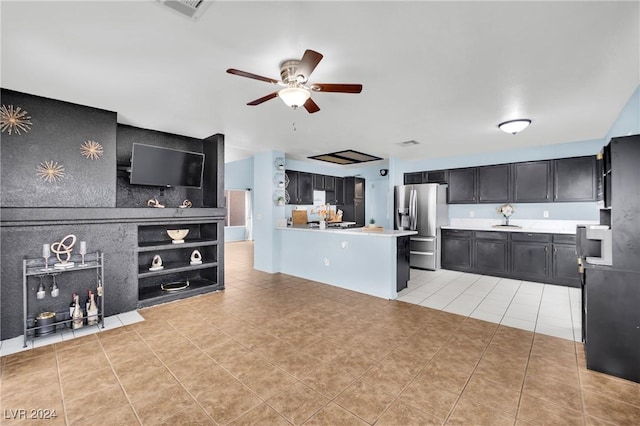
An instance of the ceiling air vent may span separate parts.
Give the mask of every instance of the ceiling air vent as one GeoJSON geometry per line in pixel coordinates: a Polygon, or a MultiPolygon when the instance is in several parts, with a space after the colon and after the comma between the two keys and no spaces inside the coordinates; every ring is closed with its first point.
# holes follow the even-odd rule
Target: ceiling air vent
{"type": "Polygon", "coordinates": [[[211,5],[212,1],[200,0],[155,0],[165,6],[195,21],[205,12],[207,8],[211,5]]]}

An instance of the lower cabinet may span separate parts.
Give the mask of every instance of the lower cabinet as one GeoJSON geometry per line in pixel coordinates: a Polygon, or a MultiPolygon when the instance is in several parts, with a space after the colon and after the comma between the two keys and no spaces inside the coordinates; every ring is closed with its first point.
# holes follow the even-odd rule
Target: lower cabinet
{"type": "Polygon", "coordinates": [[[455,230],[442,230],[442,255],[441,264],[443,268],[466,271],[470,270],[472,266],[472,241],[473,231],[455,230]]]}
{"type": "Polygon", "coordinates": [[[410,276],[410,237],[408,236],[397,237],[397,290],[398,292],[407,287],[410,276]]]}
{"type": "Polygon", "coordinates": [[[493,232],[476,232],[474,244],[475,254],[474,264],[476,269],[480,272],[489,273],[506,273],[508,270],[508,261],[509,257],[508,246],[508,239],[509,235],[507,233],[493,232]]]}
{"type": "Polygon", "coordinates": [[[585,342],[586,364],[588,369],[598,371],[640,383],[640,326],[640,308],[640,285],[640,273],[629,271],[616,270],[609,267],[590,267],[585,270],[585,281],[583,299],[585,307],[585,342]]]}
{"type": "Polygon", "coordinates": [[[573,287],[580,287],[580,276],[578,270],[576,248],[575,244],[557,244],[554,242],[552,246],[552,278],[554,282],[556,281],[566,283],[566,285],[573,287]]]}
{"type": "Polygon", "coordinates": [[[575,235],[495,231],[480,231],[445,229],[442,233],[442,268],[495,276],[576,287],[580,287],[580,279],[575,248],[575,235]]]}
{"type": "Polygon", "coordinates": [[[518,277],[536,281],[544,280],[547,276],[548,268],[548,244],[541,243],[521,242],[512,242],[511,252],[512,256],[511,272],[518,277]]]}

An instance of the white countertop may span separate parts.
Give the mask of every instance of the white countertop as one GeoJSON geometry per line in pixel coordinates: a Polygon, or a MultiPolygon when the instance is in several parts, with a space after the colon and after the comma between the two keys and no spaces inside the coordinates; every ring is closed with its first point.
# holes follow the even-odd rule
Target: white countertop
{"type": "Polygon", "coordinates": [[[441,226],[442,229],[454,229],[484,231],[513,232],[538,233],[565,234],[570,234],[575,235],[577,224],[590,224],[588,225],[598,224],[598,222],[592,221],[554,220],[510,220],[510,225],[514,225],[518,227],[493,226],[504,223],[504,220],[500,220],[453,218],[450,225],[441,226]]]}
{"type": "Polygon", "coordinates": [[[332,228],[320,229],[315,227],[311,228],[305,226],[287,227],[282,227],[280,226],[275,229],[282,230],[304,232],[329,233],[347,235],[352,235],[393,238],[411,235],[416,235],[418,231],[409,231],[385,229],[381,231],[376,231],[370,230],[366,227],[358,228],[332,228]]]}

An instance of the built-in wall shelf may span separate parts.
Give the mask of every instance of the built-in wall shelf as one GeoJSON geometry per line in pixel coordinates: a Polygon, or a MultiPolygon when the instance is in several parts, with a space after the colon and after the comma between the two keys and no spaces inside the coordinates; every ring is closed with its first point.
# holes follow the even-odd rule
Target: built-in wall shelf
{"type": "Polygon", "coordinates": [[[218,266],[218,262],[204,262],[198,265],[191,265],[187,262],[164,262],[162,270],[152,271],[149,270],[148,267],[143,266],[139,268],[139,272],[138,277],[143,278],[165,275],[169,273],[176,273],[210,268],[214,268],[218,266]]]}
{"type": "Polygon", "coordinates": [[[172,292],[163,291],[160,287],[147,287],[139,291],[138,309],[185,298],[217,291],[224,290],[224,286],[218,284],[214,282],[204,279],[189,279],[189,287],[183,290],[172,292]]]}
{"type": "Polygon", "coordinates": [[[138,252],[147,252],[169,250],[184,248],[194,248],[206,246],[214,246],[218,244],[218,240],[210,240],[202,238],[197,238],[181,244],[175,244],[171,243],[165,244],[160,244],[152,242],[148,243],[139,243],[139,247],[137,249],[138,252]]]}
{"type": "Polygon", "coordinates": [[[142,224],[138,226],[137,262],[138,270],[138,307],[143,307],[191,296],[197,294],[224,289],[222,272],[218,261],[222,256],[223,244],[219,243],[223,231],[224,219],[208,220],[202,217],[201,222],[188,221],[184,222],[142,224]],[[167,233],[167,229],[186,229],[190,230],[182,243],[173,243],[167,233]],[[168,291],[162,288],[169,283],[179,283],[189,281],[189,287],[181,290],[173,291],[168,291]],[[160,256],[163,268],[158,270],[150,270],[155,256],[160,256]],[[202,264],[191,264],[191,256],[196,249],[200,253],[202,264]]]}

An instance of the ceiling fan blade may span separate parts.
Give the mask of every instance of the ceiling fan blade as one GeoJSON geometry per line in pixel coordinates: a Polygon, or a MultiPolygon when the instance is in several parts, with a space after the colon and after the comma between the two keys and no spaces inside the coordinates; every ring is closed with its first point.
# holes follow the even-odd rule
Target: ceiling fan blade
{"type": "Polygon", "coordinates": [[[316,92],[327,92],[350,93],[360,93],[362,90],[362,84],[320,84],[316,83],[311,85],[311,89],[316,92]]]}
{"type": "Polygon", "coordinates": [[[269,100],[277,97],[278,96],[278,92],[274,92],[272,93],[255,100],[248,103],[247,104],[247,105],[254,106],[258,105],[269,100]]]}
{"type": "Polygon", "coordinates": [[[298,66],[297,65],[296,75],[302,75],[304,78],[303,82],[306,82],[311,74],[323,57],[323,55],[319,53],[312,50],[306,50],[298,66]]]}
{"type": "Polygon", "coordinates": [[[240,76],[258,80],[274,84],[278,84],[281,82],[280,81],[270,78],[243,71],[235,69],[228,69],[227,72],[228,73],[240,76]]]}
{"type": "Polygon", "coordinates": [[[319,111],[320,109],[318,105],[310,98],[309,97],[305,103],[304,102],[304,107],[308,112],[309,113],[314,113],[319,111]]]}

